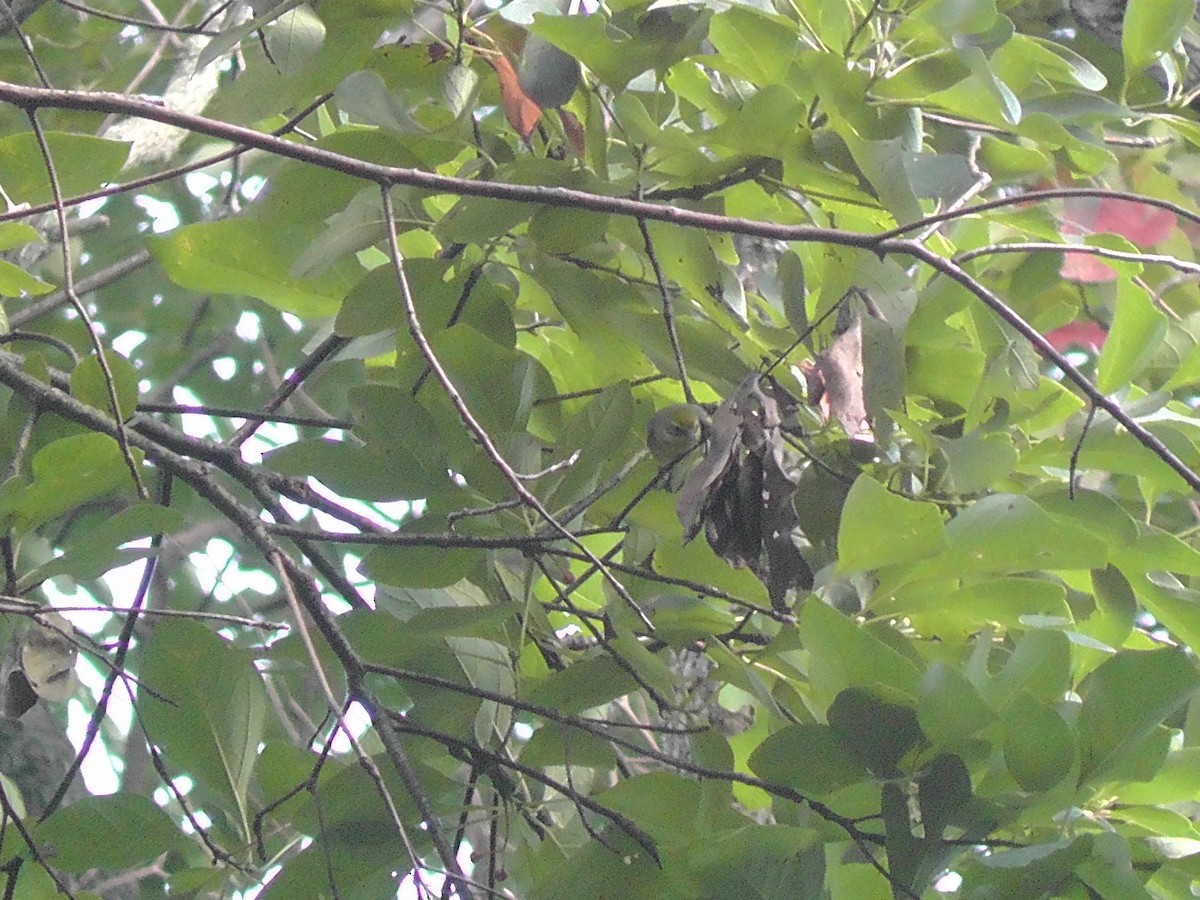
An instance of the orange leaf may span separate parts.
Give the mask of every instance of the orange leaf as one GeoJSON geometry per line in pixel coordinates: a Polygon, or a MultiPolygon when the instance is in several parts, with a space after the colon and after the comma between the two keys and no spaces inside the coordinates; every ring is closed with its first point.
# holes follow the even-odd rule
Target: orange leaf
{"type": "Polygon", "coordinates": [[[510,61],[505,56],[489,56],[488,60],[496,72],[500,90],[501,100],[508,121],[526,142],[541,119],[541,109],[525,95],[520,86],[518,77],[510,61]]]}

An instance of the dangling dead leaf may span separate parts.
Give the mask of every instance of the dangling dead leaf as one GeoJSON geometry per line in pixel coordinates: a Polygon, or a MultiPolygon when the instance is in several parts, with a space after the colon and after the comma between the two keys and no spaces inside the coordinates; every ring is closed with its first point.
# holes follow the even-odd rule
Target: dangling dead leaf
{"type": "Polygon", "coordinates": [[[496,73],[503,107],[508,121],[523,139],[528,141],[541,118],[541,109],[522,91],[516,71],[508,58],[502,55],[488,55],[488,60],[496,73]]]}
{"type": "Polygon", "coordinates": [[[708,451],[702,462],[693,469],[682,486],[676,506],[677,515],[684,529],[684,542],[691,541],[703,527],[703,512],[713,488],[721,482],[737,454],[741,421],[732,404],[727,401],[716,410],[711,419],[708,451]]]}
{"type": "Polygon", "coordinates": [[[765,554],[766,584],[773,608],[782,612],[788,610],[787,595],[790,590],[808,591],[814,584],[814,573],[795,542],[795,536],[800,533],[799,519],[794,502],[798,484],[786,469],[780,454],[770,453],[763,460],[763,547],[765,554]]]}
{"type": "Polygon", "coordinates": [[[708,454],[686,480],[676,507],[687,540],[692,540],[702,527],[712,550],[735,568],[749,567],[767,587],[775,610],[786,612],[789,591],[810,589],[814,575],[793,538],[800,528],[794,505],[796,481],[789,469],[782,431],[777,385],[768,383],[765,391],[759,376],[752,376],[743,383],[737,396],[721,405],[713,415],[708,454]]]}
{"type": "Polygon", "coordinates": [[[871,435],[863,391],[862,330],[862,319],[856,315],[850,327],[836,337],[828,349],[816,357],[815,365],[820,377],[820,408],[825,420],[835,417],[851,440],[871,435]]]}
{"type": "Polygon", "coordinates": [[[753,391],[760,410],[759,422],[763,444],[759,464],[762,470],[762,540],[764,557],[758,574],[763,577],[774,609],[781,612],[788,611],[787,594],[792,589],[808,591],[814,583],[813,572],[795,543],[794,535],[799,532],[799,521],[794,502],[798,480],[788,465],[782,430],[782,420],[778,398],[786,395],[777,384],[769,383],[765,392],[761,384],[755,383],[753,391]]]}

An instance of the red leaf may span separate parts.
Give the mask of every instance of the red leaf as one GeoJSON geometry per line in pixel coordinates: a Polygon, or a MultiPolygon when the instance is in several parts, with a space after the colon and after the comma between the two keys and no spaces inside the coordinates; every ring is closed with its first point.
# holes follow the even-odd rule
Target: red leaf
{"type": "Polygon", "coordinates": [[[1075,321],[1049,332],[1045,336],[1048,342],[1059,352],[1064,352],[1072,347],[1081,348],[1095,354],[1100,352],[1108,333],[1097,323],[1088,321],[1075,321]]]}
{"type": "MultiPolygon", "coordinates": [[[[1101,233],[1117,234],[1144,249],[1165,239],[1177,225],[1176,218],[1170,211],[1139,202],[1112,197],[1090,198],[1072,198],[1064,200],[1064,215],[1060,230],[1065,238],[1101,233]]],[[[1064,278],[1081,283],[1100,283],[1114,280],[1117,272],[1093,255],[1067,251],[1060,273],[1064,278]]]]}
{"type": "Polygon", "coordinates": [[[1170,211],[1143,203],[1113,198],[1103,198],[1100,202],[1093,230],[1097,232],[1109,232],[1123,236],[1139,246],[1151,246],[1165,239],[1176,226],[1176,217],[1170,211]]]}

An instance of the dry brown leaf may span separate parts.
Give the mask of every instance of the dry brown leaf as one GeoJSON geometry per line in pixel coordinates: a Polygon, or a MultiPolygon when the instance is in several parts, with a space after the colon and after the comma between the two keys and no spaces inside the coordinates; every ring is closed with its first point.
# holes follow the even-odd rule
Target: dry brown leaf
{"type": "Polygon", "coordinates": [[[703,527],[704,508],[709,501],[709,495],[722,480],[737,456],[741,425],[741,419],[730,402],[725,402],[715,411],[710,421],[708,448],[703,461],[690,472],[681,489],[676,506],[677,515],[684,529],[684,542],[692,540],[703,527]]]}
{"type": "Polygon", "coordinates": [[[503,107],[508,121],[523,139],[527,142],[540,120],[542,111],[521,89],[517,73],[508,58],[501,55],[489,55],[488,60],[496,73],[503,107]]]}
{"type": "Polygon", "coordinates": [[[862,330],[862,320],[857,315],[850,327],[836,337],[828,349],[816,357],[816,366],[822,378],[823,388],[820,404],[822,412],[826,419],[835,418],[850,438],[861,438],[869,429],[863,389],[862,330]]]}
{"type": "Polygon", "coordinates": [[[712,416],[707,456],[691,473],[681,491],[676,510],[684,530],[684,541],[691,541],[702,528],[712,550],[734,568],[749,567],[767,586],[774,609],[787,613],[789,592],[810,590],[814,574],[793,538],[800,526],[794,503],[797,481],[789,469],[783,435],[778,386],[752,375],[742,385],[737,396],[723,403],[712,416]]]}

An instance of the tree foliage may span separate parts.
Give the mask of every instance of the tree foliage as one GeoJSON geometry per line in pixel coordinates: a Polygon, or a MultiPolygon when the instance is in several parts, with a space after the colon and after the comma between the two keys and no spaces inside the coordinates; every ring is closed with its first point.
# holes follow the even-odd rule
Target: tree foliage
{"type": "Polygon", "coordinates": [[[1193,1],[1039,4],[979,0],[610,2],[587,13],[538,2],[428,8],[403,0],[236,3],[112,0],[101,9],[62,0],[0,17],[0,294],[4,299],[0,504],[4,629],[0,872],[11,897],[303,896],[726,897],[1189,897],[1200,876],[1200,727],[1197,722],[1200,322],[1196,251],[1193,1]],[[646,451],[646,425],[677,403],[699,444],[664,462],[646,451]],[[112,785],[87,788],[79,772],[109,765],[112,785]]]}

